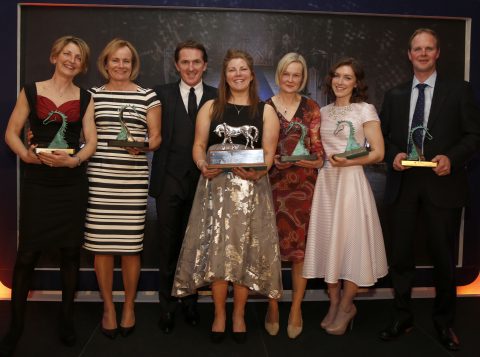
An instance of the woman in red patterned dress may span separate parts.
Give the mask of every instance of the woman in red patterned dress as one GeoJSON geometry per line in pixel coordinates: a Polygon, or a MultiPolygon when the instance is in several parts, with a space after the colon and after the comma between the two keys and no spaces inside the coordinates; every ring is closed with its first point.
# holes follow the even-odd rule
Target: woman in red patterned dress
{"type": "MultiPolygon", "coordinates": [[[[320,107],[315,101],[300,94],[307,82],[307,66],[304,58],[299,53],[288,53],[278,63],[275,79],[280,91],[266,102],[275,108],[280,122],[280,136],[274,164],[270,172],[270,176],[276,213],[276,217],[282,261],[291,262],[292,282],[292,303],[290,311],[287,332],[290,338],[296,338],[302,331],[302,323],[301,304],[305,290],[307,280],[302,277],[303,263],[306,238],[310,216],[310,209],[318,170],[323,164],[323,150],[320,137],[320,107]],[[309,150],[311,154],[316,154],[316,158],[312,160],[302,160],[291,162],[281,162],[281,156],[290,156],[302,138],[305,148],[309,150]]],[[[267,314],[265,318],[265,328],[270,335],[277,335],[279,328],[278,300],[270,299],[267,314]]]]}

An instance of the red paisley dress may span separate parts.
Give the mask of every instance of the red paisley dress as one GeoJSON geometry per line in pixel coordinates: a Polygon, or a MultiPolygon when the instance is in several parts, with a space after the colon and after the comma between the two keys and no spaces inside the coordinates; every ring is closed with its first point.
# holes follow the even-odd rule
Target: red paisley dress
{"type": "MultiPolygon", "coordinates": [[[[305,253],[306,239],[310,217],[311,206],[318,170],[292,165],[289,169],[279,170],[274,165],[269,173],[273,196],[280,246],[281,257],[283,261],[299,262],[303,261],[305,253]]],[[[288,121],[276,107],[271,98],[266,102],[274,107],[280,122],[280,135],[276,155],[290,155],[297,144],[301,134],[300,129],[292,129],[287,134],[287,128],[292,121],[300,122],[308,128],[307,134],[304,141],[306,148],[312,153],[324,154],[320,136],[320,106],[313,100],[303,96],[299,106],[292,120],[288,121]]]]}

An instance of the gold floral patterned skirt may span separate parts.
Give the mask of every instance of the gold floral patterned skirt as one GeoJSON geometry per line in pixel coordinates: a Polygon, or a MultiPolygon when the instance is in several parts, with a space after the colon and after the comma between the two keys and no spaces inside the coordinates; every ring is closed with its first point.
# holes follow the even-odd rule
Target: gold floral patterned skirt
{"type": "Polygon", "coordinates": [[[267,175],[256,182],[242,179],[231,172],[225,172],[210,180],[201,177],[199,181],[177,266],[172,292],[173,296],[180,297],[195,293],[196,289],[208,285],[216,280],[224,280],[245,286],[257,293],[272,298],[280,298],[282,291],[281,266],[277,231],[270,184],[267,175]]]}

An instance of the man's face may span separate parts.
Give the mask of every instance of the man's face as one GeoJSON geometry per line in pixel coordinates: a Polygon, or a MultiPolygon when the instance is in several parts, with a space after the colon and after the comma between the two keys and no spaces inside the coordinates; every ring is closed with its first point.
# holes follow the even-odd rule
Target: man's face
{"type": "Polygon", "coordinates": [[[423,74],[428,75],[434,72],[436,68],[436,62],[439,57],[440,53],[440,49],[437,48],[437,43],[435,37],[428,33],[423,32],[415,36],[412,41],[411,46],[408,52],[408,57],[412,64],[414,72],[423,74]]]}
{"type": "Polygon", "coordinates": [[[204,72],[207,68],[207,63],[203,59],[203,55],[202,51],[198,49],[188,48],[184,48],[180,50],[178,60],[175,64],[175,66],[180,75],[182,80],[188,85],[192,87],[198,84],[201,80],[204,72]]]}

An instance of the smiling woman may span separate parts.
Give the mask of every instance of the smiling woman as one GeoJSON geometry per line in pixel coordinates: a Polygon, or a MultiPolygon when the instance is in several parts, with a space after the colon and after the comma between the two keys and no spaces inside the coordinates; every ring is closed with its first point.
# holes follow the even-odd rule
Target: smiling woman
{"type": "Polygon", "coordinates": [[[43,249],[57,248],[61,251],[62,308],[59,324],[60,338],[64,344],[72,346],[76,341],[73,317],[73,304],[79,265],[80,244],[82,240],[87,198],[87,181],[84,162],[94,153],[96,145],[96,133],[93,115],[93,104],[90,94],[73,83],[73,79],[81,72],[86,72],[89,55],[89,48],[83,40],[72,36],[64,36],[55,41],[50,54],[50,61],[54,66],[53,76],[48,80],[25,85],[21,92],[9,120],[5,136],[5,141],[21,160],[23,169],[20,205],[19,244],[13,277],[11,311],[11,321],[8,333],[0,345],[0,356],[12,355],[23,330],[26,301],[34,268],[43,249]],[[23,129],[28,120],[33,135],[32,144],[26,147],[23,141],[23,129]],[[80,134],[83,130],[85,144],[80,150],[80,134]]]}
{"type": "Polygon", "coordinates": [[[99,71],[109,81],[104,85],[92,88],[95,107],[95,117],[99,140],[97,150],[88,165],[89,189],[89,201],[85,229],[85,241],[84,248],[95,254],[95,270],[104,303],[104,311],[101,326],[102,332],[109,338],[115,338],[119,331],[124,337],[133,332],[135,325],[134,303],[140,271],[140,253],[143,249],[143,241],[147,199],[149,169],[145,152],[157,149],[160,144],[160,125],[161,107],[154,90],[140,87],[134,81],[139,73],[140,63],[138,53],[130,42],[120,39],[114,39],[106,45],[97,62],[99,71]],[[120,326],[118,327],[112,293],[114,255],[121,255],[125,298],[120,326]],[[122,128],[128,131],[135,141],[142,142],[148,137],[148,145],[144,147],[119,147],[109,146],[109,141],[116,138],[122,128]]]}

